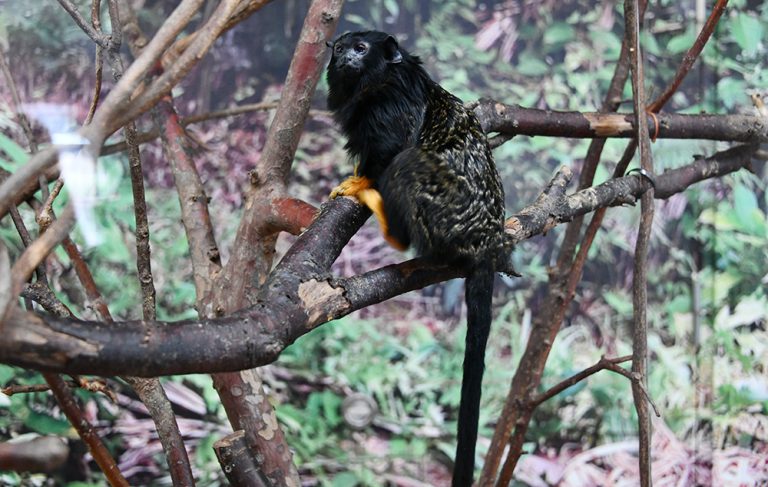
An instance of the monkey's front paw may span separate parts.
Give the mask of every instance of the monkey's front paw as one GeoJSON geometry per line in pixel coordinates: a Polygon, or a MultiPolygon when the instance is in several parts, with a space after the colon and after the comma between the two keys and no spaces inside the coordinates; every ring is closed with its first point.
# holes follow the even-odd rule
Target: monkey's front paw
{"type": "Polygon", "coordinates": [[[339,196],[356,196],[359,192],[372,187],[373,185],[373,181],[365,176],[351,176],[338,185],[330,194],[330,198],[334,199],[339,196]]]}

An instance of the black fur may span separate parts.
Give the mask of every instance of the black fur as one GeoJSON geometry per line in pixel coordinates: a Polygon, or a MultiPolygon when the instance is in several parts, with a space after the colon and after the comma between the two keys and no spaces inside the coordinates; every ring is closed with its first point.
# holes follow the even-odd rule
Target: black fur
{"type": "Polygon", "coordinates": [[[432,83],[424,70],[418,57],[412,56],[398,46],[393,37],[381,32],[355,32],[345,34],[335,41],[332,48],[333,53],[327,72],[329,88],[328,104],[347,139],[346,149],[351,156],[359,162],[358,173],[376,181],[393,158],[406,148],[413,145],[422,122],[428,84],[432,83]],[[370,45],[362,60],[354,58],[354,48],[359,42],[370,45]],[[395,63],[391,62],[398,54],[401,60],[395,63]]]}
{"type": "Polygon", "coordinates": [[[401,243],[414,246],[420,255],[436,261],[466,266],[470,271],[466,284],[468,323],[453,486],[470,486],[472,481],[485,348],[490,328],[494,269],[503,262],[511,249],[504,237],[504,197],[502,185],[484,134],[477,119],[460,101],[428,77],[419,59],[398,46],[394,38],[382,32],[356,32],[342,35],[332,46],[333,54],[328,69],[328,105],[348,139],[346,147],[351,157],[359,159],[358,174],[371,178],[382,196],[390,234],[401,243]]]}

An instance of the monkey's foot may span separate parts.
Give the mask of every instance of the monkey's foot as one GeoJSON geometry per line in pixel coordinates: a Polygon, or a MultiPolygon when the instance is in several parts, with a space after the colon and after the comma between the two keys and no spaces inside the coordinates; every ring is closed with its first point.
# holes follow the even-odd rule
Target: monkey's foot
{"type": "Polygon", "coordinates": [[[330,198],[334,199],[339,196],[357,196],[361,191],[372,188],[373,184],[372,180],[364,176],[350,176],[350,177],[341,182],[330,194],[330,198]]]}

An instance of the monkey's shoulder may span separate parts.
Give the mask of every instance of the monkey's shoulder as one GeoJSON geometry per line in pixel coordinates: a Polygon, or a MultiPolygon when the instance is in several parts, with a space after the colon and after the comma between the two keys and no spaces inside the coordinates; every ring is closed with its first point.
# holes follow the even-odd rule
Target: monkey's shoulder
{"type": "Polygon", "coordinates": [[[460,99],[440,86],[436,84],[429,93],[427,108],[419,139],[419,144],[423,150],[430,152],[445,153],[446,157],[450,157],[451,153],[471,152],[480,157],[492,158],[488,148],[486,136],[474,112],[466,108],[460,99]]]}

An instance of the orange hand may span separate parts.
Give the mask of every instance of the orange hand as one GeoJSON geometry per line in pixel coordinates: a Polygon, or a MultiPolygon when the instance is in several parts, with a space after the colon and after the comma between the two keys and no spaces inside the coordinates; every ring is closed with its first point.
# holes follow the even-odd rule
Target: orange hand
{"type": "Polygon", "coordinates": [[[330,198],[334,199],[339,196],[356,196],[361,191],[372,188],[373,184],[372,180],[364,176],[350,176],[337,186],[330,194],[330,198]]]}

